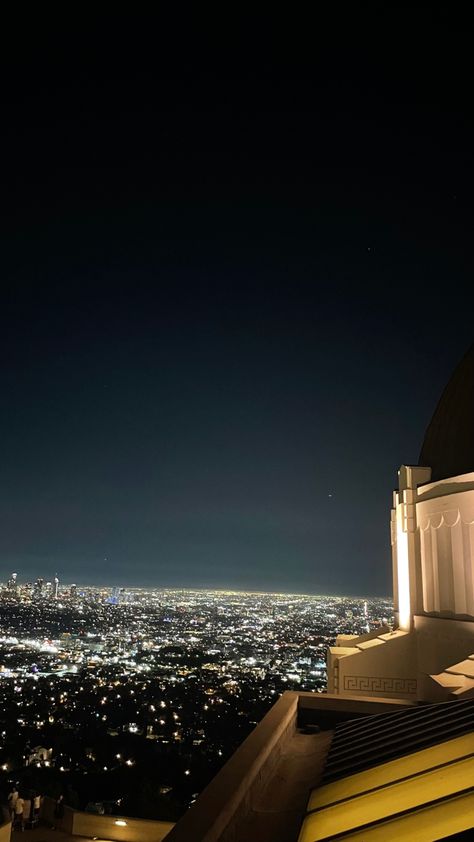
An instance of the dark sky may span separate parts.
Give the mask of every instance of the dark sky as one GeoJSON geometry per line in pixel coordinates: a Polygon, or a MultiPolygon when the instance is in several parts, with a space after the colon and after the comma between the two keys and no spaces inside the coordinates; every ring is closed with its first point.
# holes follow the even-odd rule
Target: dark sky
{"type": "Polygon", "coordinates": [[[391,592],[389,509],[400,463],[417,463],[423,433],[450,372],[473,339],[473,225],[472,32],[464,19],[420,7],[375,10],[361,3],[355,14],[306,19],[288,5],[283,18],[188,18],[183,6],[175,20],[145,16],[61,19],[28,18],[4,27],[2,50],[2,257],[0,429],[0,580],[16,569],[21,580],[58,573],[64,581],[133,585],[208,586],[383,595],[391,592]]]}

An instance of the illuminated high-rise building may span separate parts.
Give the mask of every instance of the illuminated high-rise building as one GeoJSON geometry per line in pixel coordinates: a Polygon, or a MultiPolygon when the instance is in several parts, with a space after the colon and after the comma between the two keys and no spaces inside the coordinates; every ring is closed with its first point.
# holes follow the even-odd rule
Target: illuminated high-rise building
{"type": "Polygon", "coordinates": [[[13,572],[10,577],[7,583],[8,590],[14,594],[16,594],[18,589],[18,585],[17,580],[18,574],[15,572],[13,572]]]}
{"type": "Polygon", "coordinates": [[[44,579],[40,577],[38,577],[35,582],[33,588],[33,596],[35,599],[39,599],[43,596],[44,579]]]}
{"type": "Polygon", "coordinates": [[[59,591],[59,579],[57,575],[56,575],[54,579],[52,594],[53,599],[58,599],[59,591]]]}

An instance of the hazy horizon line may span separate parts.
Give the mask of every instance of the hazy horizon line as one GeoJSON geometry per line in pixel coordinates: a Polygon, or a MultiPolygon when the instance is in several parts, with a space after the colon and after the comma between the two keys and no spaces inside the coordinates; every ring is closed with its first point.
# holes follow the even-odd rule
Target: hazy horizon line
{"type": "MultiPolygon", "coordinates": [[[[75,584],[78,588],[97,589],[123,588],[129,591],[142,591],[199,592],[208,592],[226,594],[236,594],[282,596],[294,596],[318,598],[324,597],[362,599],[376,599],[393,601],[393,596],[387,595],[318,592],[271,590],[265,590],[257,588],[250,589],[233,587],[217,586],[211,586],[161,585],[129,585],[105,583],[100,584],[92,583],[79,584],[71,579],[71,582],[61,582],[62,587],[70,587],[75,584]]],[[[0,581],[0,585],[4,586],[8,582],[0,581]]],[[[34,582],[24,584],[34,584],[34,582]]]]}

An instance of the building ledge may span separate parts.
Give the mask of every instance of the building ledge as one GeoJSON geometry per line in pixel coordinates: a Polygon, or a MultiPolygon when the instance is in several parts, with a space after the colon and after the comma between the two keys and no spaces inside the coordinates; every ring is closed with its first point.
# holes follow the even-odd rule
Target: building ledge
{"type": "MultiPolygon", "coordinates": [[[[43,801],[41,815],[42,820],[46,825],[41,827],[41,842],[58,841],[59,832],[76,840],[85,839],[110,840],[114,842],[160,842],[168,835],[175,823],[142,819],[124,816],[101,815],[75,810],[66,806],[63,817],[58,820],[54,815],[55,801],[47,796],[43,801]],[[53,830],[54,825],[57,829],[53,830]]],[[[21,832],[21,842],[28,842],[26,836],[30,831],[21,832]]],[[[38,829],[30,832],[36,834],[35,839],[38,840],[38,829]]]]}
{"type": "Polygon", "coordinates": [[[257,839],[262,842],[296,842],[311,788],[318,785],[331,741],[333,728],[340,722],[362,716],[393,711],[407,706],[406,702],[390,699],[379,699],[304,692],[285,692],[169,834],[166,842],[233,842],[246,839],[257,839]]]}

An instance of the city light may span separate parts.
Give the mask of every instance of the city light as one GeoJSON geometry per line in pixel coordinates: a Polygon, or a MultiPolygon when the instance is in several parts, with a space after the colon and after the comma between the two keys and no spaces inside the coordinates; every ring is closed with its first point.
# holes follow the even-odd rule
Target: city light
{"type": "MultiPolygon", "coordinates": [[[[248,735],[256,723],[287,688],[321,693],[326,687],[326,650],[339,634],[363,634],[391,622],[391,600],[238,592],[126,589],[116,604],[109,603],[111,589],[76,587],[71,597],[69,586],[59,584],[59,600],[22,583],[19,572],[14,590],[0,586],[0,705],[14,713],[2,725],[0,748],[15,742],[23,758],[15,769],[21,777],[21,766],[48,767],[48,774],[59,774],[69,786],[68,775],[82,776],[81,786],[92,805],[106,796],[96,790],[100,772],[116,803],[126,796],[120,777],[114,780],[114,772],[143,773],[143,760],[152,745],[157,769],[145,767],[160,795],[172,794],[183,810],[189,806],[189,796],[180,792],[184,780],[194,780],[194,761],[200,763],[200,786],[248,735]]],[[[12,775],[12,761],[3,754],[0,771],[12,775]]]]}

